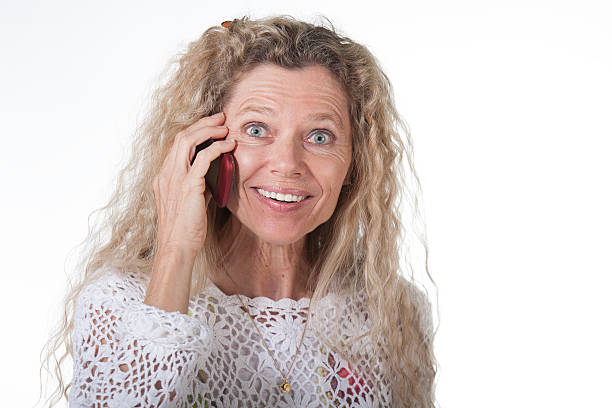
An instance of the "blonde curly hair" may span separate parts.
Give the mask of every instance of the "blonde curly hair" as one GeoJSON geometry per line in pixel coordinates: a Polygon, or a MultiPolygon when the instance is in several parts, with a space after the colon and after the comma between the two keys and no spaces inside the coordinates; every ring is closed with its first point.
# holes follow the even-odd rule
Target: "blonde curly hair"
{"type": "MultiPolygon", "coordinates": [[[[96,279],[104,268],[110,267],[127,272],[150,274],[156,250],[157,216],[152,184],[176,135],[202,117],[222,111],[237,76],[260,64],[269,63],[292,70],[314,64],[326,67],[336,77],[348,96],[353,150],[349,184],[343,187],[334,215],[306,237],[312,272],[311,277],[313,308],[327,292],[348,291],[365,294],[371,328],[369,335],[373,344],[381,345],[378,358],[384,358],[391,381],[394,406],[435,407],[434,384],[437,366],[433,351],[434,332],[432,326],[430,304],[425,294],[411,281],[403,277],[400,266],[400,248],[404,233],[399,214],[403,193],[408,193],[413,214],[413,227],[420,219],[419,206],[420,184],[413,165],[410,135],[395,107],[390,82],[371,53],[363,46],[337,33],[331,24],[316,25],[283,16],[255,20],[245,17],[233,20],[230,24],[210,28],[170,65],[169,80],[154,93],[150,114],[136,132],[130,160],[120,172],[115,190],[108,204],[97,211],[101,221],[89,231],[87,238],[83,241],[77,280],[66,296],[63,320],[47,345],[42,367],[53,372],[59,384],[47,401],[51,406],[67,395],[70,386],[62,380],[61,363],[72,355],[73,312],[76,298],[86,284],[96,279]],[[416,182],[410,189],[404,190],[403,158],[407,160],[412,178],[416,182]]],[[[208,267],[218,265],[222,256],[219,249],[220,232],[230,216],[228,209],[219,209],[211,202],[207,212],[209,229],[204,247],[196,259],[193,275],[192,294],[200,293],[206,283],[208,267]]],[[[350,339],[338,339],[328,336],[333,347],[351,360],[355,358],[350,339]]],[[[425,268],[429,277],[424,229],[418,240],[425,249],[425,268]]],[[[328,326],[327,333],[339,332],[328,326]]]]}

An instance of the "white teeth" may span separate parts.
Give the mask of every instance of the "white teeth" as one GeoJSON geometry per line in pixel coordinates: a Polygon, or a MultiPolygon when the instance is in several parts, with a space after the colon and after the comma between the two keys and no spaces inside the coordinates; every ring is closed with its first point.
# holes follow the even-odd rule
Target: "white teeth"
{"type": "Polygon", "coordinates": [[[274,199],[278,201],[291,202],[298,202],[302,201],[305,197],[306,196],[298,196],[290,194],[286,194],[273,192],[269,192],[260,188],[257,189],[257,190],[259,194],[260,194],[266,197],[274,199]]]}

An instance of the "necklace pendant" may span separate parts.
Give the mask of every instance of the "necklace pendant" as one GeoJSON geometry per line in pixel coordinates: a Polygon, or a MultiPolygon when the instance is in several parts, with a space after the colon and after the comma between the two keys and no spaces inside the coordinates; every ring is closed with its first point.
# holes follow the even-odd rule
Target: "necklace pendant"
{"type": "Polygon", "coordinates": [[[280,390],[284,393],[290,392],[291,388],[289,384],[286,380],[282,380],[284,381],[280,384],[279,385],[280,390]]]}

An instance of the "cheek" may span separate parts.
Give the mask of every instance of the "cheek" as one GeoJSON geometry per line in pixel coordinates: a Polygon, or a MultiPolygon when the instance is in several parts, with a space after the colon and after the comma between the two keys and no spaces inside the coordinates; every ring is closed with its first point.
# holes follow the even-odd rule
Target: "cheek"
{"type": "Polygon", "coordinates": [[[328,191],[333,191],[335,192],[340,190],[344,181],[347,172],[350,166],[351,156],[350,151],[339,152],[326,152],[323,154],[318,154],[316,158],[311,161],[311,168],[317,172],[322,183],[323,188],[328,191]]]}
{"type": "Polygon", "coordinates": [[[239,144],[233,152],[235,168],[231,192],[228,202],[227,207],[232,213],[236,213],[239,208],[239,197],[244,195],[245,193],[243,189],[244,181],[250,177],[257,169],[262,161],[261,154],[257,149],[239,144]]]}
{"type": "Polygon", "coordinates": [[[348,163],[344,162],[322,162],[316,167],[317,169],[316,177],[319,181],[325,197],[327,201],[326,205],[335,208],[338,197],[343,185],[348,168],[348,163]]]}
{"type": "Polygon", "coordinates": [[[241,181],[249,177],[261,164],[265,158],[265,154],[264,149],[259,149],[253,146],[245,146],[241,144],[236,149],[233,154],[236,168],[236,172],[235,181],[241,181]]]}

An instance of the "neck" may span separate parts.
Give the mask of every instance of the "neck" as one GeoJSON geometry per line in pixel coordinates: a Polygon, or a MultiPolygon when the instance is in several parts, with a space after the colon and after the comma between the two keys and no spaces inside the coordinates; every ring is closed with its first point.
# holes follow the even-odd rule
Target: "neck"
{"type": "Polygon", "coordinates": [[[225,255],[223,265],[211,278],[217,287],[228,295],[241,294],[251,298],[261,296],[276,300],[284,298],[298,299],[310,296],[306,288],[309,272],[305,259],[305,237],[296,242],[285,245],[273,244],[263,241],[240,223],[235,217],[231,217],[229,226],[221,239],[221,249],[225,255]]]}

